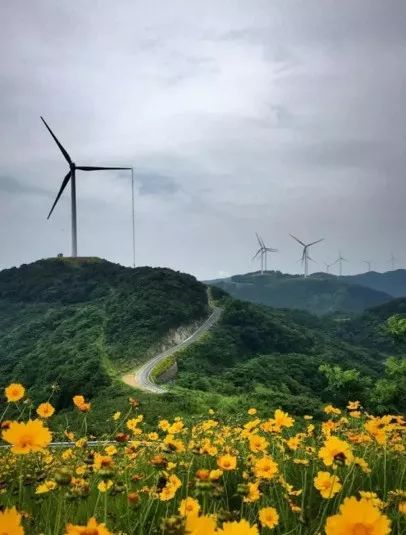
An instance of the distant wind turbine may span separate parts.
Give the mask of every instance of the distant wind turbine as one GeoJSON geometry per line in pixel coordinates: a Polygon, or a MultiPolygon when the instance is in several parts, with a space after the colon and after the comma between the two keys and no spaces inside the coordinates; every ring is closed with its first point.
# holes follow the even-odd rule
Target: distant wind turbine
{"type": "Polygon", "coordinates": [[[363,260],[362,263],[366,264],[368,267],[368,272],[372,271],[371,270],[371,261],[363,260]]]}
{"type": "Polygon", "coordinates": [[[389,260],[389,262],[392,270],[396,269],[395,268],[395,265],[398,259],[395,257],[393,251],[389,260]]]}
{"type": "Polygon", "coordinates": [[[107,170],[131,170],[131,167],[111,167],[89,166],[77,166],[72,160],[68,153],[59,141],[42,116],[41,119],[59,148],[69,165],[69,171],[62,181],[62,184],[56,198],[48,215],[47,219],[49,219],[64,190],[70,181],[71,183],[71,208],[72,230],[72,257],[77,257],[77,225],[76,202],[76,170],[88,171],[107,170]]]}
{"type": "Polygon", "coordinates": [[[328,263],[324,262],[324,265],[326,269],[326,273],[328,274],[330,273],[330,269],[335,263],[336,262],[330,263],[328,263]]]}
{"type": "Polygon", "coordinates": [[[254,256],[252,260],[254,260],[259,256],[260,256],[261,268],[261,274],[263,274],[264,270],[267,271],[267,257],[268,253],[277,252],[278,252],[278,250],[266,246],[264,243],[263,239],[256,233],[257,240],[260,246],[258,250],[254,256]]]}
{"type": "Polygon", "coordinates": [[[320,239],[310,243],[306,244],[291,234],[289,235],[295,240],[303,247],[303,251],[301,259],[302,265],[304,264],[304,277],[306,278],[308,275],[308,261],[310,260],[314,262],[315,262],[309,255],[309,248],[314,245],[324,240],[320,239]]]}
{"type": "Polygon", "coordinates": [[[341,278],[343,271],[342,266],[343,262],[348,262],[348,260],[342,256],[341,251],[339,251],[339,255],[335,263],[338,263],[339,267],[339,275],[341,278]]]}

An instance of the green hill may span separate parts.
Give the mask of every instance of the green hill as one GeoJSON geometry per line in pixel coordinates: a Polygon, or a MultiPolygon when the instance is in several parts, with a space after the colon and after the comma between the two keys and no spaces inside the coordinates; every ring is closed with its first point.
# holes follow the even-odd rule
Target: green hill
{"type": "Polygon", "coordinates": [[[381,273],[375,272],[373,271],[361,274],[341,277],[346,282],[352,284],[361,285],[382,292],[392,295],[394,297],[406,297],[406,269],[400,269],[381,273]]]}
{"type": "Polygon", "coordinates": [[[207,282],[226,291],[233,297],[278,308],[301,309],[319,315],[329,314],[337,312],[358,313],[366,309],[386,302],[392,299],[391,295],[377,290],[356,284],[347,282],[335,276],[324,274],[315,274],[305,279],[301,276],[284,274],[272,271],[263,274],[255,273],[234,276],[228,279],[220,279],[207,282]]]}
{"type": "Polygon", "coordinates": [[[368,335],[364,338],[355,336],[348,321],[341,325],[329,318],[322,318],[297,310],[278,310],[228,297],[220,288],[214,288],[212,295],[223,307],[222,320],[203,338],[178,356],[179,373],[169,393],[161,396],[143,394],[123,384],[120,379],[122,374],[153,355],[170,330],[208,316],[207,287],[192,276],[161,268],[127,268],[97,259],[49,259],[0,272],[0,388],[13,380],[23,383],[35,405],[52,395],[52,402],[58,410],[62,428],[64,411],[72,409],[71,396],[81,393],[91,400],[93,409],[89,416],[89,427],[94,433],[103,429],[113,407],[126,410],[128,396],[139,397],[147,420],[183,414],[189,416],[206,413],[209,406],[233,413],[254,404],[268,410],[280,406],[299,414],[318,409],[323,401],[342,403],[349,397],[358,397],[367,405],[372,403],[370,396],[371,387],[384,373],[384,362],[392,348],[390,339],[380,339],[379,350],[370,346],[371,335],[378,333],[387,316],[383,312],[375,323],[359,323],[368,335]]]}

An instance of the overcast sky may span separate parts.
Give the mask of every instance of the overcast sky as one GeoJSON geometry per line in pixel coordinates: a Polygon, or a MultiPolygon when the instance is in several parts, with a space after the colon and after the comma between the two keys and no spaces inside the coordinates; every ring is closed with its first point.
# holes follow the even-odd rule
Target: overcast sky
{"type": "MultiPolygon", "coordinates": [[[[38,117],[43,115],[77,164],[126,165],[135,166],[136,265],[167,266],[205,279],[255,270],[251,258],[256,250],[255,231],[261,233],[267,245],[280,249],[273,259],[273,268],[291,272],[299,271],[300,248],[289,236],[291,232],[304,241],[326,238],[312,250],[315,271],[337,258],[339,249],[350,262],[344,267],[349,272],[363,271],[362,260],[372,260],[376,270],[386,269],[392,251],[405,266],[406,194],[406,2],[402,0],[277,0],[251,1],[171,0],[82,0],[16,0],[0,2],[0,268],[70,252],[70,189],[66,190],[49,222],[45,219],[67,170],[66,162],[38,117]]],[[[130,174],[113,172],[77,173],[79,255],[99,256],[128,266],[132,263],[130,174]]]]}

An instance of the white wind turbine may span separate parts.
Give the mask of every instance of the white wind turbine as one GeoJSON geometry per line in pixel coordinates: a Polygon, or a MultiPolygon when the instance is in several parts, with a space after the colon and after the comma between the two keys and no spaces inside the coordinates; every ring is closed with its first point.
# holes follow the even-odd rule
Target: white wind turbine
{"type": "Polygon", "coordinates": [[[339,275],[341,278],[343,270],[342,267],[343,262],[348,262],[348,260],[342,256],[341,250],[340,252],[339,250],[339,255],[335,263],[338,263],[339,267],[339,275]]]}
{"type": "Polygon", "coordinates": [[[395,268],[395,265],[398,260],[395,256],[393,252],[392,251],[389,261],[392,270],[396,269],[395,268]]]}
{"type": "Polygon", "coordinates": [[[304,277],[306,278],[308,275],[308,261],[310,260],[314,262],[314,260],[309,256],[309,252],[308,252],[310,247],[324,240],[322,239],[316,240],[316,241],[306,244],[291,234],[289,235],[295,240],[303,247],[303,251],[301,259],[302,265],[304,264],[304,277]]]}
{"type": "Polygon", "coordinates": [[[371,270],[371,263],[372,265],[371,261],[363,260],[362,263],[366,264],[368,267],[368,272],[372,271],[371,270]]]}
{"type": "Polygon", "coordinates": [[[254,260],[259,256],[260,256],[261,268],[261,274],[262,274],[267,271],[267,257],[268,253],[276,252],[279,250],[265,246],[263,239],[256,233],[257,240],[260,246],[258,250],[252,259],[253,260],[254,260]]]}

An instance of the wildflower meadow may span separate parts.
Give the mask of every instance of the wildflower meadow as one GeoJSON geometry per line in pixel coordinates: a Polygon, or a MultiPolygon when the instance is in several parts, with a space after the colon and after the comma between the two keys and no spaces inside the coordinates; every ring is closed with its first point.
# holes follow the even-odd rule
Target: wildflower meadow
{"type": "Polygon", "coordinates": [[[226,419],[211,410],[203,418],[160,420],[154,428],[146,424],[138,402],[130,398],[126,414],[112,411],[104,433],[99,437],[87,436],[86,420],[92,404],[79,394],[71,400],[81,422],[77,429],[71,428],[67,418],[63,437],[51,429],[55,411],[51,398],[35,408],[25,401],[25,388],[18,383],[6,387],[1,425],[0,504],[0,534],[66,534],[70,535],[147,534],[233,535],[282,534],[371,535],[401,534],[406,532],[405,447],[405,420],[399,415],[372,416],[365,411],[357,401],[350,401],[345,411],[331,405],[324,407],[324,420],[316,422],[310,414],[297,419],[278,408],[270,414],[261,414],[254,407],[238,417],[226,419]]]}

